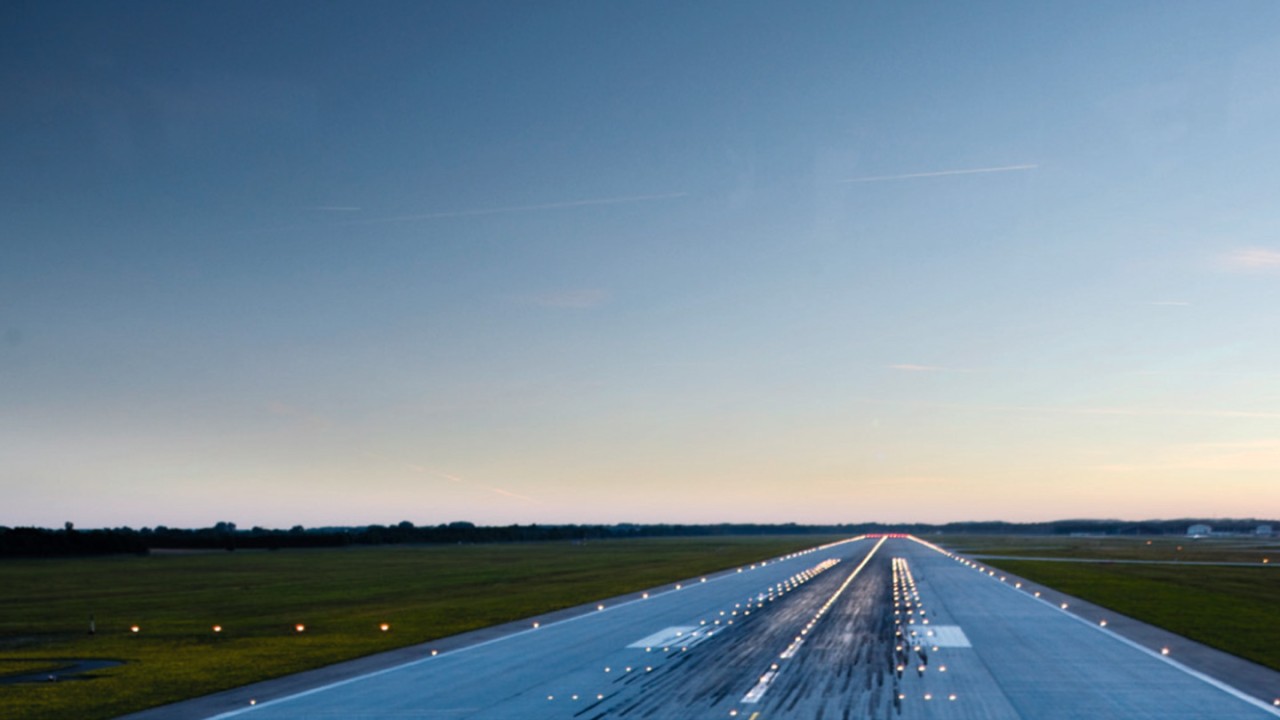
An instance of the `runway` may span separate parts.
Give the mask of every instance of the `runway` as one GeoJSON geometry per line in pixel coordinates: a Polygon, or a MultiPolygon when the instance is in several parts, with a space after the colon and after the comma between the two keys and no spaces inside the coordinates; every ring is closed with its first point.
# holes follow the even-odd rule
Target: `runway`
{"type": "Polygon", "coordinates": [[[641,598],[455,650],[225,712],[215,717],[272,720],[312,718],[427,719],[476,718],[486,720],[525,718],[567,720],[718,718],[848,720],[867,718],[941,718],[1065,720],[1083,718],[1249,720],[1280,717],[1280,710],[1083,620],[972,563],[912,538],[859,538],[677,586],[657,588],[641,598]]]}

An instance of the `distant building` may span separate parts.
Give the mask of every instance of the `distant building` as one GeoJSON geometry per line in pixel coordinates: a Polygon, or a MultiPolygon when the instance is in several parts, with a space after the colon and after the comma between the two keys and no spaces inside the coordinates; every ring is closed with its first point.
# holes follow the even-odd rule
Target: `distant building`
{"type": "Polygon", "coordinates": [[[1193,537],[1209,536],[1212,532],[1212,528],[1208,525],[1204,524],[1194,524],[1189,527],[1187,531],[1187,535],[1193,537]]]}
{"type": "Polygon", "coordinates": [[[1261,524],[1257,526],[1255,535],[1263,537],[1271,537],[1273,534],[1273,530],[1271,524],[1261,524]]]}

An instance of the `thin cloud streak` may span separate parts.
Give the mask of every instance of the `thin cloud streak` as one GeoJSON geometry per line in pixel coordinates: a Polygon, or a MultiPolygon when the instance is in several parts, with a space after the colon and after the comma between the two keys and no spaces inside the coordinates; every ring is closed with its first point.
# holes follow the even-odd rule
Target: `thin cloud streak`
{"type": "Polygon", "coordinates": [[[485,490],[497,494],[539,504],[542,502],[534,498],[497,487],[489,486],[448,473],[431,469],[420,464],[397,461],[365,450],[362,455],[379,461],[401,466],[413,472],[436,477],[453,483],[485,490]]]}
{"type": "Polygon", "coordinates": [[[540,502],[533,498],[503,489],[468,480],[451,474],[433,470],[425,470],[426,474],[433,475],[457,484],[461,484],[486,490],[493,493],[534,503],[540,502]]]}
{"type": "Polygon", "coordinates": [[[392,216],[352,221],[341,224],[348,225],[361,225],[454,218],[474,217],[595,206],[617,205],[656,201],[688,197],[688,192],[671,193],[587,199],[550,203],[428,213],[392,216]]]}
{"type": "Polygon", "coordinates": [[[538,501],[530,497],[495,487],[490,487],[486,489],[498,494],[536,503],[538,501]]]}
{"type": "Polygon", "coordinates": [[[1040,165],[1034,164],[950,170],[890,175],[860,177],[842,180],[841,183],[860,183],[903,180],[910,179],[961,175],[982,174],[1007,172],[1026,171],[1038,169],[1040,165]]]}
{"type": "Polygon", "coordinates": [[[1280,460],[1280,440],[1269,439],[1221,443],[1195,443],[1169,446],[1156,453],[1155,457],[1137,462],[1121,462],[1098,465],[1093,468],[1103,472],[1126,473],[1139,472],[1143,473],[1195,471],[1238,474],[1237,473],[1271,472],[1280,460]]]}
{"type": "Polygon", "coordinates": [[[1034,413],[1038,414],[1135,417],[1193,417],[1239,419],[1280,420],[1280,411],[1215,410],[1131,408],[1127,407],[1078,407],[1043,405],[995,405],[983,404],[899,402],[862,397],[850,399],[855,402],[883,406],[904,406],[929,409],[992,412],[1034,413]]]}
{"type": "Polygon", "coordinates": [[[1093,407],[1021,406],[972,406],[973,409],[981,409],[997,411],[1030,412],[1055,414],[1142,417],[1197,417],[1280,420],[1280,412],[1227,410],[1197,410],[1093,407]]]}
{"type": "Polygon", "coordinates": [[[1235,250],[1222,257],[1221,261],[1223,266],[1230,270],[1249,272],[1280,270],[1280,251],[1259,247],[1249,247],[1235,250]]]}
{"type": "Polygon", "coordinates": [[[909,372],[968,372],[968,371],[956,368],[906,363],[907,364],[893,364],[885,366],[888,369],[909,372]]]}

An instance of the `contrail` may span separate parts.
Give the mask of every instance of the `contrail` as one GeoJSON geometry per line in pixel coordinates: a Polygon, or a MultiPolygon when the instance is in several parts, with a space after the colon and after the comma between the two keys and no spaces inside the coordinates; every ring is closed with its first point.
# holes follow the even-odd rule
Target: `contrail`
{"type": "Polygon", "coordinates": [[[1006,166],[939,171],[905,174],[861,177],[842,180],[841,183],[856,183],[901,180],[919,178],[991,173],[1036,170],[1040,165],[1034,164],[1006,166]]]}
{"type": "Polygon", "coordinates": [[[448,480],[455,483],[463,484],[487,490],[494,493],[527,501],[536,503],[540,501],[533,498],[500,488],[486,485],[473,481],[469,481],[455,475],[438,471],[423,468],[425,472],[448,480]]]}
{"type": "Polygon", "coordinates": [[[590,206],[625,204],[687,197],[689,193],[672,193],[587,199],[550,203],[514,206],[393,216],[363,220],[356,220],[340,223],[346,225],[356,225],[466,217],[471,217],[590,206]]]}
{"type": "Polygon", "coordinates": [[[533,498],[496,487],[489,487],[488,489],[495,493],[520,499],[532,502],[539,502],[533,498]]]}
{"type": "Polygon", "coordinates": [[[937,372],[948,371],[951,369],[945,367],[937,366],[914,364],[892,364],[885,366],[889,369],[912,372],[937,372]]]}
{"type": "Polygon", "coordinates": [[[454,483],[485,490],[497,494],[536,503],[541,503],[538,499],[500,488],[473,481],[448,473],[437,470],[415,463],[402,462],[367,451],[362,451],[364,456],[389,464],[398,465],[417,473],[434,476],[454,483]]]}

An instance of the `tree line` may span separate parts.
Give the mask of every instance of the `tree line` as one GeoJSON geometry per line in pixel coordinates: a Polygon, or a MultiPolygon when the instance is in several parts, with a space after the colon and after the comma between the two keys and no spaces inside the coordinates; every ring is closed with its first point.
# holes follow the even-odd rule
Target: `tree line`
{"type": "Polygon", "coordinates": [[[208,528],[189,529],[164,527],[77,529],[69,522],[61,529],[0,526],[0,556],[23,557],[122,554],[146,554],[157,549],[212,550],[311,548],[395,544],[444,544],[555,541],[584,541],[646,537],[750,535],[855,535],[875,533],[948,534],[990,534],[1061,535],[1065,534],[1140,535],[1184,534],[1189,526],[1200,522],[1212,525],[1216,531],[1249,533],[1265,520],[1189,519],[1130,522],[1115,520],[1066,520],[1040,523],[976,522],[886,524],[882,523],[859,523],[819,525],[731,523],[713,524],[688,524],[538,525],[484,526],[462,521],[436,525],[416,525],[408,521],[390,525],[308,528],[296,525],[289,529],[239,528],[232,522],[219,522],[208,528]]]}

